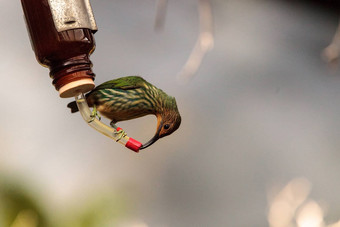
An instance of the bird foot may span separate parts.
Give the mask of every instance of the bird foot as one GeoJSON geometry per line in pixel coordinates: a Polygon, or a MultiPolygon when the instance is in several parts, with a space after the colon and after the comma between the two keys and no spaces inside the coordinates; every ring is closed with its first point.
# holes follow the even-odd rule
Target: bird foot
{"type": "Polygon", "coordinates": [[[127,133],[122,129],[117,126],[116,126],[114,121],[111,121],[110,124],[110,126],[114,128],[115,130],[114,135],[115,133],[118,137],[119,138],[115,141],[117,142],[123,138],[123,137],[127,135],[127,133]]]}
{"type": "Polygon", "coordinates": [[[91,118],[88,123],[89,123],[93,122],[96,118],[97,116],[99,121],[101,120],[101,116],[99,114],[95,105],[94,104],[92,112],[90,116],[91,118]]]}
{"type": "Polygon", "coordinates": [[[127,133],[122,129],[120,128],[113,133],[116,134],[118,138],[116,139],[116,143],[117,142],[127,135],[127,133]]]}
{"type": "Polygon", "coordinates": [[[119,126],[116,126],[114,121],[111,121],[110,124],[111,127],[115,129],[119,128],[117,127],[119,126]]]}

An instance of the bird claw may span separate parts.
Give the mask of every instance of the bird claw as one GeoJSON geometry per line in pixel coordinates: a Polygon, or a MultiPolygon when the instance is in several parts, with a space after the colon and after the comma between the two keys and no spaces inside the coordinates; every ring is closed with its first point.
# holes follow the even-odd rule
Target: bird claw
{"type": "Polygon", "coordinates": [[[97,116],[99,121],[101,120],[101,117],[97,111],[97,109],[95,105],[94,104],[92,112],[90,116],[92,118],[87,122],[89,123],[93,122],[96,118],[97,116]]]}
{"type": "Polygon", "coordinates": [[[114,121],[111,121],[110,124],[111,127],[115,129],[117,129],[117,126],[116,126],[114,121]]]}
{"type": "Polygon", "coordinates": [[[116,134],[118,137],[118,139],[116,139],[116,143],[117,142],[127,135],[127,133],[122,129],[118,129],[120,130],[117,130],[113,133],[116,134]]]}
{"type": "Polygon", "coordinates": [[[114,121],[111,121],[110,124],[111,127],[115,129],[114,135],[115,133],[118,137],[119,138],[115,141],[117,142],[127,135],[127,133],[122,129],[116,126],[114,121]]]}

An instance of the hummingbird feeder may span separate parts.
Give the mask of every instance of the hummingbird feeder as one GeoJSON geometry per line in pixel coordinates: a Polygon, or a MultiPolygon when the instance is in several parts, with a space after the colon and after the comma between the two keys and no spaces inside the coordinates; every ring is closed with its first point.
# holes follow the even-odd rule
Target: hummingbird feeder
{"type": "Polygon", "coordinates": [[[92,90],[95,86],[94,81],[95,75],[92,71],[92,63],[89,57],[95,49],[95,40],[93,34],[97,31],[97,27],[90,3],[90,0],[21,0],[22,5],[31,42],[32,48],[35,53],[37,61],[42,65],[49,68],[50,72],[50,76],[53,80],[53,84],[58,92],[61,98],[75,97],[77,105],[84,120],[92,127],[98,131],[124,145],[137,153],[143,144],[129,137],[124,133],[123,135],[118,133],[119,129],[110,127],[96,119],[91,117],[91,113],[83,94],[92,90]]]}

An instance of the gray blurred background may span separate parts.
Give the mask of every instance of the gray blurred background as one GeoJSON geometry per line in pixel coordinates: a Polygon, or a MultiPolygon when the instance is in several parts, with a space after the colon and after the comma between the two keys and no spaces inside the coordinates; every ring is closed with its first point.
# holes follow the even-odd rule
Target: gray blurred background
{"type": "MultiPolygon", "coordinates": [[[[330,3],[326,6],[313,2],[256,0],[212,0],[215,46],[204,58],[196,75],[186,84],[179,83],[176,77],[188,58],[195,44],[199,31],[198,0],[169,0],[164,27],[159,33],[154,31],[156,0],[91,0],[99,31],[95,34],[96,50],[91,57],[97,85],[108,80],[129,75],[139,75],[176,98],[182,118],[182,125],[174,134],[159,141],[148,149],[136,154],[93,130],[82,119],[79,114],[71,114],[65,105],[73,99],[60,99],[48,75],[49,71],[38,64],[31,48],[20,2],[0,0],[1,29],[0,46],[1,99],[0,186],[10,192],[21,190],[22,195],[30,198],[50,226],[246,226],[329,226],[340,219],[340,71],[327,65],[321,58],[321,52],[330,43],[338,25],[338,15],[330,3]],[[273,201],[294,179],[298,186],[277,209],[280,215],[273,221],[270,215],[275,215],[273,201]],[[290,224],[275,224],[275,220],[287,215],[282,208],[295,199],[299,200],[290,217],[290,224]],[[302,225],[301,214],[319,220],[318,225],[302,225]],[[305,214],[311,202],[319,213],[305,214]]],[[[145,143],[156,130],[156,119],[152,116],[118,124],[132,137],[145,143]]],[[[4,216],[11,193],[4,193],[0,200],[0,210],[4,216]]]]}

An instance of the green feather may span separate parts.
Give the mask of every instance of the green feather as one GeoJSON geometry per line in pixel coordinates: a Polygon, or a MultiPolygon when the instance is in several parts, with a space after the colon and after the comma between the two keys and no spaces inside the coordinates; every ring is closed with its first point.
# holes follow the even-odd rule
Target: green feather
{"type": "Polygon", "coordinates": [[[135,89],[143,87],[145,87],[146,84],[150,84],[149,83],[139,76],[126,76],[128,77],[124,77],[108,81],[96,87],[92,92],[95,91],[105,89],[119,89],[126,90],[135,89]]]}

